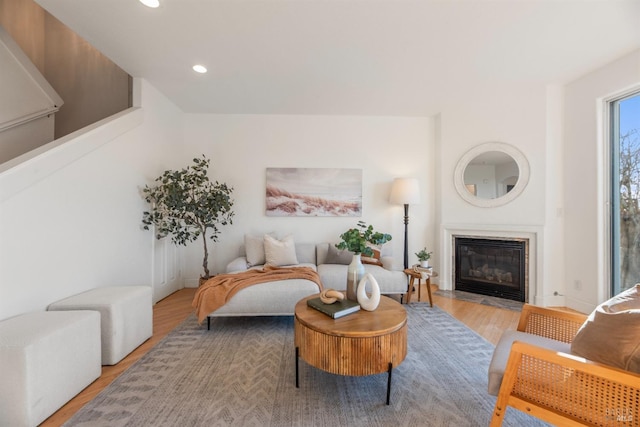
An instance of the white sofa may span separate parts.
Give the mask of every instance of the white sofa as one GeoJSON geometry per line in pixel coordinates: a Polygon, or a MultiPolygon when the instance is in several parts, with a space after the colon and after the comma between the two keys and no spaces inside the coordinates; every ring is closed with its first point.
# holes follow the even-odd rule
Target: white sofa
{"type": "MultiPolygon", "coordinates": [[[[208,317],[292,315],[296,302],[305,297],[320,292],[317,284],[308,280],[295,280],[276,281],[255,285],[241,290],[222,307],[211,313],[208,317]]],[[[317,271],[324,288],[331,288],[345,291],[347,274],[347,264],[339,264],[327,263],[327,259],[330,249],[330,243],[295,243],[295,252],[298,266],[308,266],[317,271]]],[[[407,278],[402,270],[402,266],[395,266],[393,258],[383,249],[380,260],[383,266],[364,264],[366,272],[371,273],[379,284],[382,294],[395,294],[404,295],[407,291],[407,278]]],[[[245,253],[245,246],[242,246],[238,257],[231,261],[227,266],[226,273],[233,273],[262,268],[262,264],[253,265],[249,262],[245,253]]],[[[346,262],[344,256],[342,261],[346,262]]]]}

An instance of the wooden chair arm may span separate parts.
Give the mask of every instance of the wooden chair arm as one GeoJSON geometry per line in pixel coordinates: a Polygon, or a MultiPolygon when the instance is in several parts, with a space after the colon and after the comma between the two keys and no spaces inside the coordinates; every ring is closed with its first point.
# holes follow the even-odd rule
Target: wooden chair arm
{"type": "Polygon", "coordinates": [[[565,353],[556,352],[532,345],[516,341],[512,346],[504,377],[496,403],[491,426],[500,426],[508,405],[556,425],[570,426],[595,425],[612,426],[637,425],[640,415],[639,401],[640,397],[640,375],[591,361],[565,353]]]}
{"type": "Polygon", "coordinates": [[[588,317],[583,314],[564,311],[525,304],[522,309],[517,330],[549,338],[568,343],[571,343],[577,332],[588,317]]]}

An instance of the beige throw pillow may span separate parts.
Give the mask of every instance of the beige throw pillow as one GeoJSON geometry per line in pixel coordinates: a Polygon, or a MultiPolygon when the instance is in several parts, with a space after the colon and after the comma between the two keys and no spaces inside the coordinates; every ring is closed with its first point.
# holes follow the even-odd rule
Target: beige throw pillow
{"type": "Polygon", "coordinates": [[[636,284],[634,287],[623,292],[598,306],[579,330],[571,345],[571,353],[590,360],[634,372],[640,373],[640,284],[636,284]]]}
{"type": "Polygon", "coordinates": [[[246,259],[249,266],[261,265],[265,263],[264,236],[245,235],[245,249],[246,259]]]}
{"type": "Polygon", "coordinates": [[[293,236],[289,235],[281,240],[278,240],[269,235],[264,235],[264,245],[266,264],[277,266],[294,265],[298,264],[293,236]]]}

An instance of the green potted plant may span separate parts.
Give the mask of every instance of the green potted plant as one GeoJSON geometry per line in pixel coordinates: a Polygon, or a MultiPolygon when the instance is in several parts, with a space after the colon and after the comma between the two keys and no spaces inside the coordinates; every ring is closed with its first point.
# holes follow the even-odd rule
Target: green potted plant
{"type": "Polygon", "coordinates": [[[369,243],[375,245],[381,245],[391,240],[392,236],[390,235],[374,231],[371,225],[367,226],[365,222],[361,221],[358,221],[357,228],[351,228],[339,236],[343,240],[334,246],[339,249],[343,250],[345,249],[356,254],[363,254],[366,256],[373,256],[373,250],[366,244],[369,243]]]}
{"type": "Polygon", "coordinates": [[[374,231],[373,226],[369,225],[362,221],[358,221],[357,227],[348,230],[340,235],[341,241],[335,245],[337,249],[346,250],[354,254],[353,259],[347,270],[347,298],[353,301],[357,301],[357,285],[364,275],[365,271],[361,261],[361,255],[370,256],[374,255],[373,249],[367,244],[381,245],[393,239],[391,235],[374,231]]]}
{"type": "Polygon", "coordinates": [[[415,254],[420,262],[420,266],[424,268],[428,268],[429,266],[429,262],[428,262],[431,257],[432,253],[427,251],[426,247],[421,250],[415,254]]]}
{"type": "Polygon", "coordinates": [[[220,227],[231,223],[234,215],[232,208],[234,202],[231,198],[232,188],[223,183],[209,181],[207,174],[210,160],[203,155],[202,158],[193,158],[193,165],[178,171],[168,170],[155,180],[158,184],[151,187],[147,185],[142,191],[145,201],[150,204],[150,209],[143,212],[143,228],[147,230],[154,225],[157,240],[170,235],[173,243],[185,246],[201,237],[204,251],[203,264],[204,274],[201,278],[200,283],[209,278],[207,237],[216,242],[221,232],[220,227]]]}

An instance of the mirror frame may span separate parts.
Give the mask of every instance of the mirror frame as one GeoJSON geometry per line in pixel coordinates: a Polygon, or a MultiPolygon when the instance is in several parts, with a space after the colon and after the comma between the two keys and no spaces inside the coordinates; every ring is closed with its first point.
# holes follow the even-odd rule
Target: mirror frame
{"type": "Polygon", "coordinates": [[[530,173],[529,163],[523,153],[513,146],[509,144],[498,142],[487,142],[474,147],[465,153],[457,163],[454,173],[454,181],[455,187],[459,195],[467,202],[475,206],[482,207],[495,207],[504,205],[510,202],[516,198],[523,192],[529,181],[530,173]],[[482,199],[470,193],[464,185],[464,172],[466,168],[473,159],[479,155],[490,151],[495,151],[502,152],[512,157],[515,161],[519,170],[519,175],[518,180],[513,189],[503,196],[492,199],[482,199]]]}

